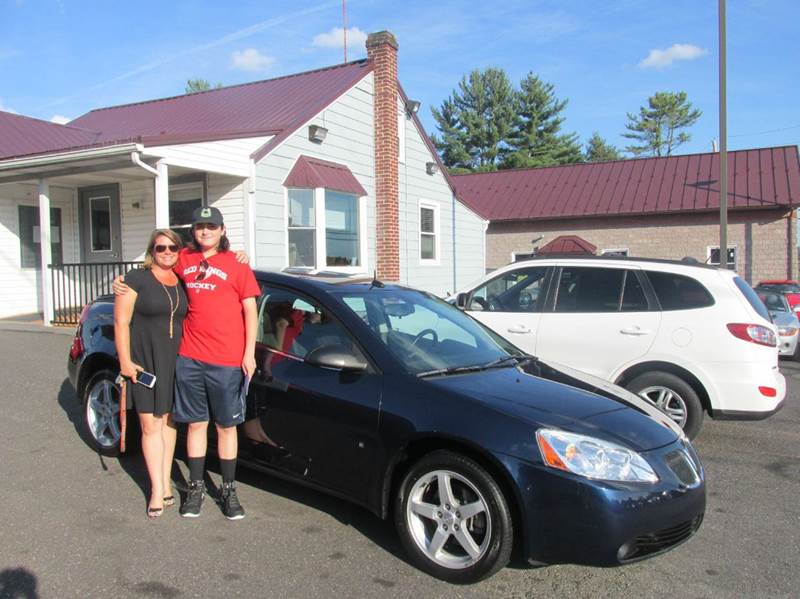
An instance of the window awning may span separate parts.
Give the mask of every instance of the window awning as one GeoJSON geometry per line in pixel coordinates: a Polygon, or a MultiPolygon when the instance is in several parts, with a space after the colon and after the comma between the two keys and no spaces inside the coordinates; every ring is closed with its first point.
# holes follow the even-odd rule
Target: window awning
{"type": "Polygon", "coordinates": [[[341,192],[354,194],[358,196],[367,196],[366,191],[347,166],[341,164],[301,155],[284,182],[284,187],[305,188],[315,188],[319,187],[341,192]]]}

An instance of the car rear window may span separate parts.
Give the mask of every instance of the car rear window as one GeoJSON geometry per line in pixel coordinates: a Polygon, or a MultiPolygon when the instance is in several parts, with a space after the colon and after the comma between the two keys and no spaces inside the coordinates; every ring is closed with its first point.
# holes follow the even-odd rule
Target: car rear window
{"type": "Polygon", "coordinates": [[[735,277],[734,282],[740,291],[758,314],[768,321],[771,321],[767,308],[755,292],[748,283],[739,277],[735,277]]]}
{"type": "Polygon", "coordinates": [[[653,271],[646,271],[646,274],[652,285],[663,311],[693,309],[708,307],[714,305],[714,299],[708,290],[696,280],[690,277],[673,273],[653,271]]]}

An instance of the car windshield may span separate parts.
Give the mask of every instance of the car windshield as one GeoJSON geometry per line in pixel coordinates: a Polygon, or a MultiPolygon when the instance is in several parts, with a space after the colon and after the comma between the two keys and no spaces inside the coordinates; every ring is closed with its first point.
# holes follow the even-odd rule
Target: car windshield
{"type": "Polygon", "coordinates": [[[524,353],[484,327],[455,307],[427,293],[397,288],[387,289],[374,288],[361,292],[342,292],[338,294],[343,303],[361,318],[392,355],[412,373],[420,376],[450,371],[515,364],[514,357],[525,357],[524,353]]]}
{"type": "Polygon", "coordinates": [[[774,312],[790,312],[785,299],[781,294],[772,292],[763,291],[759,291],[758,295],[769,311],[774,312]]]}
{"type": "Polygon", "coordinates": [[[780,293],[800,293],[800,285],[795,284],[791,283],[761,283],[758,287],[766,290],[766,289],[780,293]]]}

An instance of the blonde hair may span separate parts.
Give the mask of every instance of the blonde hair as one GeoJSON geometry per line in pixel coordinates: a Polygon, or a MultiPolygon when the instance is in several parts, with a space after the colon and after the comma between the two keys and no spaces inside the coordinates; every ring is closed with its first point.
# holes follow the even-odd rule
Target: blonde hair
{"type": "Polygon", "coordinates": [[[151,269],[154,261],[153,253],[156,239],[160,236],[164,236],[171,240],[179,249],[183,247],[183,242],[179,235],[174,231],[170,229],[155,229],[150,236],[147,246],[142,267],[147,270],[151,269]]]}

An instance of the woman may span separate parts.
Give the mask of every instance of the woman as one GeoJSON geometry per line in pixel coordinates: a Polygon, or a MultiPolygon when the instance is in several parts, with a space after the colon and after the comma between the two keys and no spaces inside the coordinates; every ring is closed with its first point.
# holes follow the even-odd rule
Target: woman
{"type": "Polygon", "coordinates": [[[142,432],[142,447],[151,485],[147,514],[151,518],[158,518],[166,507],[174,504],[170,483],[171,468],[176,440],[176,428],[172,420],[173,398],[176,358],[182,337],[184,317],[187,313],[187,296],[174,270],[182,244],[179,235],[169,229],[157,229],[150,236],[142,269],[134,269],[125,274],[125,282],[130,289],[128,293],[116,296],[114,305],[115,341],[119,359],[121,375],[129,379],[127,391],[138,413],[142,432]],[[152,389],[137,383],[137,374],[143,370],[155,375],[156,381],[152,389]]]}

